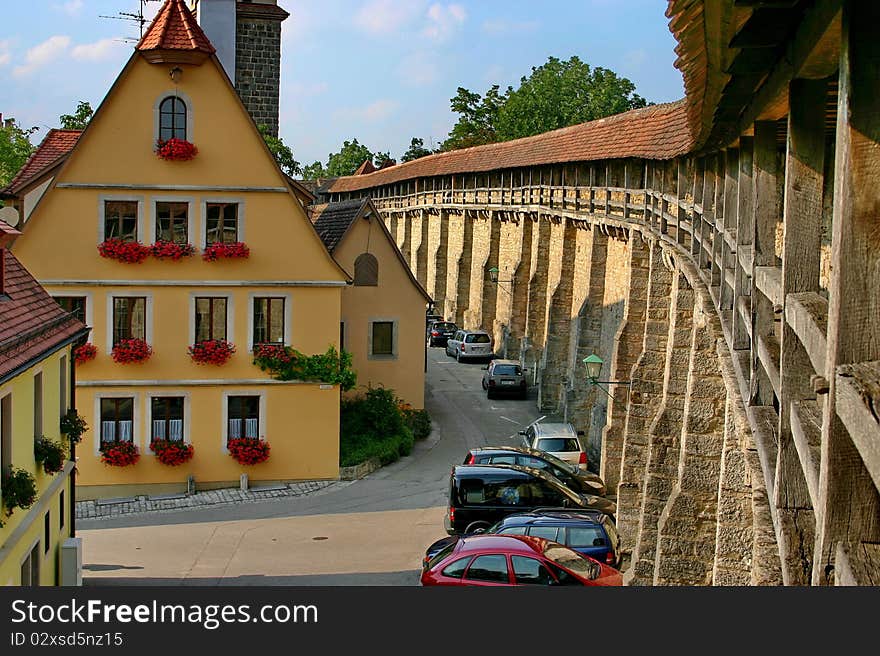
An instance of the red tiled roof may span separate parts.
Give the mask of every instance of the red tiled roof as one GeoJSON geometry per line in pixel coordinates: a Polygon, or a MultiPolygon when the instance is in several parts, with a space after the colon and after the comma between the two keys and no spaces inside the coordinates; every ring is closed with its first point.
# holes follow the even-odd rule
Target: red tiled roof
{"type": "Polygon", "coordinates": [[[694,145],[688,125],[687,105],[685,99],[672,103],[652,106],[533,136],[510,141],[462,149],[428,156],[368,174],[339,178],[326,186],[325,192],[345,192],[374,187],[420,177],[496,170],[546,164],[623,158],[670,159],[689,152],[694,145]]]}
{"type": "Polygon", "coordinates": [[[32,181],[37,178],[48,169],[55,165],[73,149],[82,131],[74,130],[50,129],[38,147],[2,192],[16,195],[32,181]]]}
{"type": "Polygon", "coordinates": [[[28,272],[8,249],[0,249],[0,257],[4,257],[5,267],[4,296],[0,296],[0,380],[20,367],[85,330],[84,324],[62,309],[28,272]]]}
{"type": "Polygon", "coordinates": [[[210,54],[216,53],[214,48],[183,0],[167,0],[136,47],[139,51],[160,50],[200,51],[210,54]]]}
{"type": "Polygon", "coordinates": [[[354,173],[355,176],[368,174],[376,171],[377,169],[369,159],[367,159],[362,163],[354,173]]]}

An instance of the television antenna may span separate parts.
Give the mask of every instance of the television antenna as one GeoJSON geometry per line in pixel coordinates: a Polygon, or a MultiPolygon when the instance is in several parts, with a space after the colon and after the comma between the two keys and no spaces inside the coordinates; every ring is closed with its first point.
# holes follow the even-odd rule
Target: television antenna
{"type": "Polygon", "coordinates": [[[144,17],[144,11],[147,3],[162,1],[160,0],[138,0],[139,5],[136,12],[117,12],[117,14],[112,16],[104,15],[99,15],[99,18],[125,21],[138,25],[140,35],[138,38],[130,37],[123,38],[122,41],[127,42],[138,42],[143,35],[145,24],[150,21],[144,17]]]}

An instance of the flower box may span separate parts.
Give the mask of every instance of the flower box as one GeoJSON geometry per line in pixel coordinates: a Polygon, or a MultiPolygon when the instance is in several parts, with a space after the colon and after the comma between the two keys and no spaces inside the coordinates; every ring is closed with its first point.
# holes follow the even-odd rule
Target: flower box
{"type": "Polygon", "coordinates": [[[150,449],[155,453],[158,460],[165,465],[174,466],[180,465],[192,459],[194,451],[193,445],[178,441],[174,441],[162,439],[153,439],[150,445],[150,449]]]}
{"type": "Polygon", "coordinates": [[[188,353],[192,360],[198,364],[205,364],[222,365],[226,363],[235,352],[235,345],[225,340],[206,340],[188,347],[188,353]]]}
{"type": "Polygon", "coordinates": [[[261,463],[267,460],[270,454],[270,445],[265,441],[258,438],[233,438],[228,441],[227,448],[231,456],[238,462],[243,465],[253,465],[261,463]]]}
{"type": "Polygon", "coordinates": [[[215,261],[219,259],[243,259],[249,257],[249,248],[244,242],[225,243],[217,242],[206,247],[203,252],[202,256],[205,261],[215,261]]]}
{"type": "Polygon", "coordinates": [[[104,258],[116,260],[120,262],[137,264],[142,262],[151,254],[151,248],[136,241],[125,241],[119,238],[111,238],[98,245],[99,254],[104,258]]]}
{"type": "Polygon", "coordinates": [[[91,343],[87,343],[77,347],[74,351],[74,360],[76,365],[81,365],[94,359],[97,354],[97,347],[91,343]]]}
{"type": "Polygon", "coordinates": [[[149,359],[152,354],[152,348],[144,340],[138,339],[128,339],[122,340],[113,347],[112,353],[112,357],[115,362],[120,364],[141,363],[149,359]]]}
{"type": "Polygon", "coordinates": [[[101,445],[101,461],[106,465],[122,467],[133,465],[139,460],[140,454],[137,446],[130,442],[108,442],[101,445]]]}
{"type": "Polygon", "coordinates": [[[169,259],[173,261],[178,261],[185,257],[192,257],[195,253],[195,247],[188,243],[182,244],[166,241],[157,241],[150,247],[151,255],[159,260],[169,259]]]}
{"type": "Polygon", "coordinates": [[[191,160],[198,154],[198,150],[196,146],[188,141],[175,138],[164,140],[158,140],[156,146],[156,153],[159,158],[170,161],[186,161],[191,160]]]}

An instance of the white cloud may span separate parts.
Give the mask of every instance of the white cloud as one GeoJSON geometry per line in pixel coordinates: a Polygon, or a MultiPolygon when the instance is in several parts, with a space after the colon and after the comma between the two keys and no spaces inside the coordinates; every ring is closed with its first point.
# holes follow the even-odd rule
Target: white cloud
{"type": "Polygon", "coordinates": [[[88,44],[81,44],[74,47],[71,52],[71,56],[75,59],[81,61],[99,61],[113,58],[117,51],[126,45],[118,39],[109,38],[88,44]]]}
{"type": "Polygon", "coordinates": [[[373,35],[387,34],[396,31],[404,25],[413,21],[421,12],[423,3],[410,0],[370,0],[355,14],[355,25],[361,29],[373,35]]]}
{"type": "Polygon", "coordinates": [[[60,10],[69,15],[74,16],[80,13],[84,5],[83,0],[69,0],[60,5],[56,5],[55,8],[60,10]]]}
{"type": "Polygon", "coordinates": [[[495,36],[514,34],[530,33],[536,31],[540,25],[539,21],[532,21],[512,22],[502,19],[487,20],[482,24],[482,28],[485,33],[495,36]]]}
{"type": "Polygon", "coordinates": [[[0,67],[8,64],[11,59],[11,56],[9,52],[9,41],[4,40],[0,42],[0,67]]]}
{"type": "Polygon", "coordinates": [[[436,54],[424,51],[419,51],[410,54],[401,59],[396,72],[401,81],[407,86],[420,87],[430,86],[436,82],[439,76],[440,63],[436,54]]]}
{"type": "Polygon", "coordinates": [[[345,120],[372,123],[378,122],[384,120],[396,111],[398,104],[396,101],[385,99],[380,99],[366,106],[339,110],[336,113],[337,117],[345,120]]]}
{"type": "Polygon", "coordinates": [[[427,15],[429,23],[427,27],[422,31],[422,35],[427,38],[436,41],[446,41],[466,19],[467,15],[463,6],[458,4],[450,4],[445,6],[435,2],[428,10],[427,15]]]}
{"type": "Polygon", "coordinates": [[[326,93],[329,88],[329,84],[325,82],[304,83],[296,82],[295,83],[287,85],[287,89],[292,96],[307,97],[314,97],[326,93]]]}
{"type": "Polygon", "coordinates": [[[13,69],[13,75],[16,77],[23,77],[48,64],[59,57],[67,50],[71,40],[69,36],[57,35],[50,38],[27,51],[24,64],[13,69]]]}

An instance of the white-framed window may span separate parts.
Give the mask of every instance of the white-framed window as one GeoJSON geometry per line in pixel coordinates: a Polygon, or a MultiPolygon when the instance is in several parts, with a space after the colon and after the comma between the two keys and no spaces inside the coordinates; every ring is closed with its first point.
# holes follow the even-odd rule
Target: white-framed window
{"type": "Polygon", "coordinates": [[[223,392],[222,405],[222,419],[223,423],[222,452],[227,453],[226,445],[230,439],[245,437],[252,437],[266,440],[267,429],[266,422],[266,395],[265,391],[243,390],[228,390],[223,392]]]}
{"type": "Polygon", "coordinates": [[[158,96],[155,101],[153,109],[154,115],[154,142],[163,141],[173,137],[194,143],[194,114],[192,101],[188,95],[177,89],[169,89],[158,96]]]}
{"type": "Polygon", "coordinates": [[[129,242],[139,241],[143,242],[146,238],[144,214],[144,197],[136,195],[103,195],[99,195],[99,220],[97,240],[98,245],[111,238],[118,238],[129,242]]]}
{"type": "MultiPolygon", "coordinates": [[[[191,443],[191,398],[188,392],[168,390],[147,393],[147,426],[149,440],[161,439],[186,443],[191,443]]],[[[153,454],[150,450],[146,449],[146,453],[153,454]]]]}
{"type": "Polygon", "coordinates": [[[150,199],[150,217],[147,243],[151,244],[160,241],[168,241],[179,244],[195,244],[197,240],[195,216],[196,212],[196,200],[192,197],[168,196],[155,196],[150,199]]]}
{"type": "Polygon", "coordinates": [[[291,294],[267,293],[253,293],[249,294],[248,311],[248,348],[251,353],[255,345],[265,343],[291,345],[292,310],[291,294]]]}
{"type": "MultiPolygon", "coordinates": [[[[51,294],[54,300],[66,311],[72,314],[83,323],[91,328],[94,324],[94,315],[93,296],[91,292],[66,292],[56,291],[51,294]]],[[[88,339],[92,339],[92,332],[90,332],[88,339]]]]}
{"type": "Polygon", "coordinates": [[[141,339],[152,345],[153,337],[153,306],[151,294],[135,292],[129,294],[108,294],[107,309],[107,353],[111,351],[116,343],[123,339],[141,339]]]}
{"type": "Polygon", "coordinates": [[[189,344],[210,339],[223,339],[234,343],[234,301],[232,295],[224,294],[213,294],[209,292],[191,292],[189,298],[189,344]]]}
{"type": "Polygon", "coordinates": [[[94,439],[95,455],[99,455],[102,444],[113,442],[131,442],[140,448],[141,437],[139,428],[140,414],[140,396],[130,392],[110,392],[95,396],[95,415],[98,419],[97,428],[94,432],[94,439]]]}
{"type": "Polygon", "coordinates": [[[20,564],[20,587],[36,587],[40,586],[40,567],[42,556],[40,548],[40,541],[38,538],[26,553],[20,564]]]}
{"type": "Polygon", "coordinates": [[[200,246],[204,248],[215,243],[245,242],[245,204],[242,198],[204,198],[201,203],[201,239],[200,246]]]}
{"type": "Polygon", "coordinates": [[[368,339],[368,358],[372,360],[395,360],[398,356],[398,318],[373,318],[369,320],[368,339]]]}

